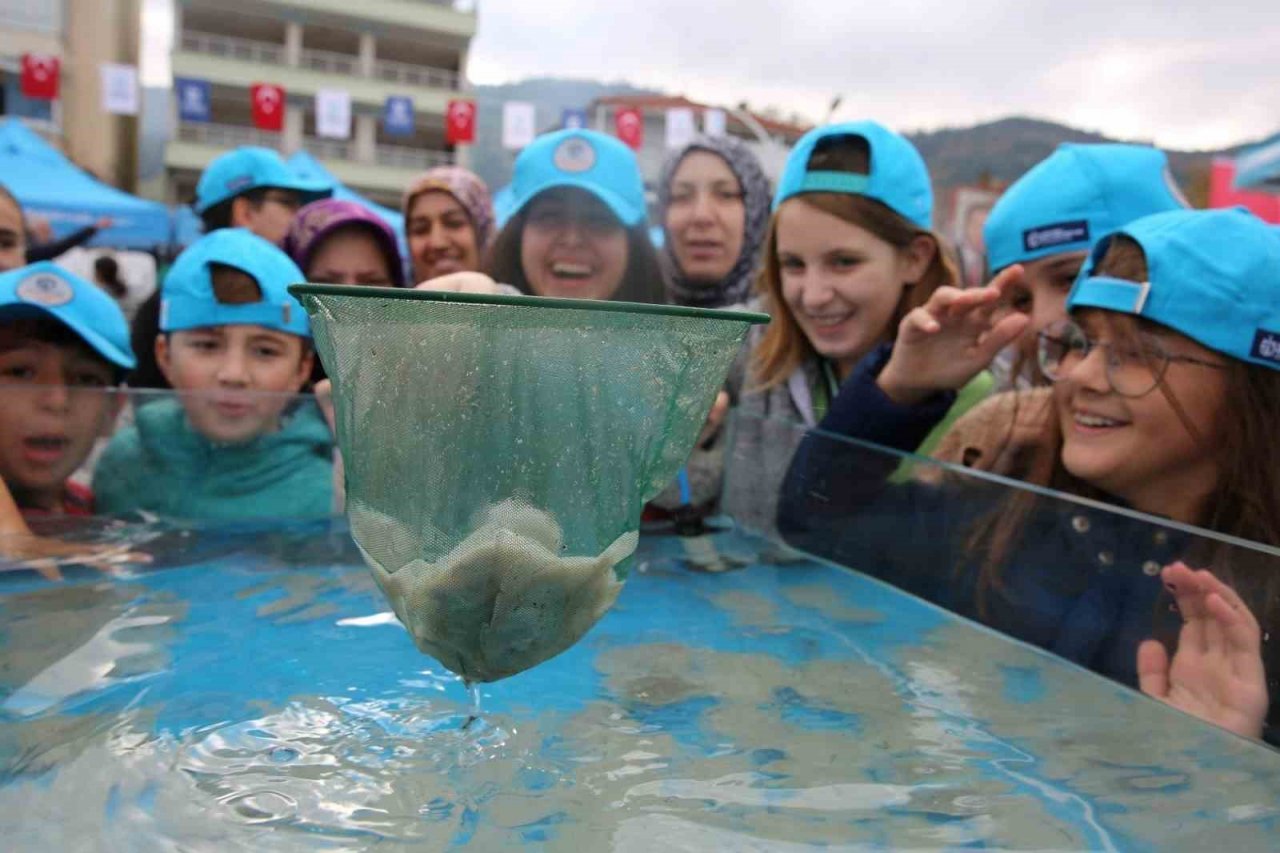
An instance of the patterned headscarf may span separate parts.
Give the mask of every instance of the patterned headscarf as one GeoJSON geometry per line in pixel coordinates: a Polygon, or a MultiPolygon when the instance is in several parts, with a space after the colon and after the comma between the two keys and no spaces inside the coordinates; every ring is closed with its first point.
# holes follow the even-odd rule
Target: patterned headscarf
{"type": "Polygon", "coordinates": [[[425,192],[435,190],[445,192],[453,196],[468,214],[476,233],[476,245],[482,256],[494,235],[495,227],[493,203],[487,186],[476,174],[457,166],[441,166],[432,168],[413,179],[403,194],[402,209],[407,225],[411,206],[416,197],[425,192]]]}
{"type": "Polygon", "coordinates": [[[388,223],[368,208],[356,202],[331,198],[312,202],[302,207],[294,217],[284,243],[284,249],[301,269],[306,271],[312,258],[323,239],[336,230],[358,224],[367,229],[375,239],[386,260],[394,286],[401,287],[405,285],[405,270],[394,231],[388,223]]]}
{"type": "Polygon", "coordinates": [[[742,142],[732,137],[714,137],[700,136],[683,148],[674,152],[665,163],[658,188],[657,216],[665,237],[662,257],[669,297],[674,304],[703,307],[720,307],[745,303],[750,297],[754,275],[761,259],[760,255],[770,215],[771,193],[769,182],[757,158],[742,142]],[[665,225],[671,198],[672,180],[680,164],[689,153],[696,150],[704,150],[720,156],[727,164],[741,185],[745,209],[745,228],[741,253],[727,276],[715,285],[690,281],[680,269],[674,253],[674,242],[665,225]]]}

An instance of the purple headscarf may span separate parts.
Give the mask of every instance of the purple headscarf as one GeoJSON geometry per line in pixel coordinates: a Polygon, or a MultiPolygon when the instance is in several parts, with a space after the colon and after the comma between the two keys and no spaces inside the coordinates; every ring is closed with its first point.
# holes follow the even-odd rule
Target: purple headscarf
{"type": "Polygon", "coordinates": [[[403,196],[402,209],[407,225],[412,204],[416,197],[427,191],[443,191],[454,197],[467,213],[475,230],[477,248],[482,256],[494,235],[495,223],[492,199],[486,184],[475,174],[459,166],[440,166],[428,170],[415,178],[408,186],[403,196]]]}
{"type": "Polygon", "coordinates": [[[395,233],[388,223],[368,208],[355,202],[337,199],[323,199],[303,206],[294,217],[284,243],[284,249],[301,269],[306,271],[319,246],[328,235],[341,228],[356,225],[366,228],[371,233],[385,257],[393,284],[398,287],[405,287],[405,272],[395,233]]]}

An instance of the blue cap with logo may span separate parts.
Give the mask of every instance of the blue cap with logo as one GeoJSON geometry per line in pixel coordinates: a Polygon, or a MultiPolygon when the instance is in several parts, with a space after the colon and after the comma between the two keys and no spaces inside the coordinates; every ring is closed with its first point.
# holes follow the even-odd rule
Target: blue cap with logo
{"type": "Polygon", "coordinates": [[[513,216],[520,211],[535,197],[546,190],[561,187],[575,187],[593,194],[609,208],[626,228],[644,221],[646,209],[643,181],[635,155],[625,144],[606,134],[588,130],[561,130],[538,137],[519,154],[514,165],[510,203],[505,215],[513,216]]]}
{"type": "Polygon", "coordinates": [[[1269,226],[1243,208],[1216,210],[1182,210],[1162,213],[1135,220],[1099,242],[1068,297],[1067,309],[1098,308],[1143,317],[1174,330],[1215,351],[1240,360],[1280,370],[1280,241],[1269,226]],[[1145,253],[1149,281],[1139,283],[1093,273],[1113,239],[1120,234],[1134,240],[1145,253]]]}
{"type": "Polygon", "coordinates": [[[923,229],[932,228],[933,196],[930,176],[925,163],[915,146],[904,137],[873,121],[860,121],[825,126],[809,131],[798,141],[788,157],[774,197],[774,210],[792,196],[809,192],[841,193],[865,196],[880,202],[923,229]],[[848,172],[810,169],[809,162],[816,147],[825,140],[842,137],[860,137],[866,141],[870,152],[869,174],[863,175],[848,172]]]}
{"type": "Polygon", "coordinates": [[[1055,152],[1018,179],[998,200],[985,223],[984,236],[989,269],[993,273],[1015,263],[1023,263],[1058,254],[1087,250],[1100,238],[1143,216],[1189,207],[1172,177],[1166,155],[1153,147],[1127,144],[1065,144],[1060,145],[1055,152]]]}
{"type": "Polygon", "coordinates": [[[123,369],[132,369],[136,363],[131,347],[128,323],[117,303],[100,288],[48,261],[43,261],[0,274],[0,319],[45,314],[64,324],[107,361],[123,369]]]}
{"type": "Polygon", "coordinates": [[[326,181],[301,178],[291,171],[277,151],[265,147],[244,146],[217,157],[203,171],[197,185],[194,209],[201,215],[213,207],[251,190],[259,188],[277,188],[298,193],[303,204],[331,196],[334,187],[326,181]]]}
{"type": "Polygon", "coordinates": [[[300,303],[286,290],[290,285],[305,282],[305,274],[279,247],[245,229],[218,229],[195,242],[179,256],[164,279],[161,290],[160,330],[169,332],[226,325],[256,325],[307,338],[311,336],[307,315],[300,303]],[[231,267],[254,278],[262,295],[260,301],[234,304],[219,301],[213,289],[212,272],[216,265],[231,267]]]}

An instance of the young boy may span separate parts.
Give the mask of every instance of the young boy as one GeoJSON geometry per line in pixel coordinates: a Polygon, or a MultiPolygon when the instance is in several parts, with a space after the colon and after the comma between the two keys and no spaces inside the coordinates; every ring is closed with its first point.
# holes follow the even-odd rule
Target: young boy
{"type": "Polygon", "coordinates": [[[308,380],[314,360],[307,314],[285,289],[305,277],[281,249],[244,229],[222,229],[197,241],[179,257],[161,285],[160,333],[154,343],[156,362],[178,396],[138,407],[135,425],[117,434],[100,459],[93,479],[101,511],[116,513],[140,508],[179,518],[221,520],[329,515],[332,503],[332,441],[328,427],[314,405],[297,405],[294,397],[308,380]]]}
{"type": "Polygon", "coordinates": [[[92,451],[95,441],[108,430],[118,409],[118,400],[109,392],[135,364],[126,321],[117,304],[99,288],[46,261],[0,273],[0,476],[24,514],[92,514],[95,500],[90,490],[68,479],[92,451]]]}
{"type": "Polygon", "coordinates": [[[207,166],[199,180],[194,208],[203,220],[207,234],[222,228],[243,227],[277,245],[282,245],[294,215],[301,205],[332,195],[332,187],[323,183],[299,178],[292,173],[276,151],[266,148],[245,146],[218,157],[207,166]]]}

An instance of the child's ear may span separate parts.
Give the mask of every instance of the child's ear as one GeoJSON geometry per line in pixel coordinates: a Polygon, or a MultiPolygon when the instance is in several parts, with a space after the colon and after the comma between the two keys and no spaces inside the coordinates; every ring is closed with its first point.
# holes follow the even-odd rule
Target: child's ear
{"type": "Polygon", "coordinates": [[[295,392],[300,391],[310,379],[313,371],[315,358],[315,350],[309,345],[304,344],[302,354],[299,361],[298,370],[295,379],[295,392]]]}
{"type": "Polygon", "coordinates": [[[168,336],[162,333],[157,335],[154,346],[154,353],[157,365],[162,374],[170,385],[174,385],[170,373],[171,369],[169,343],[168,336]]]}

